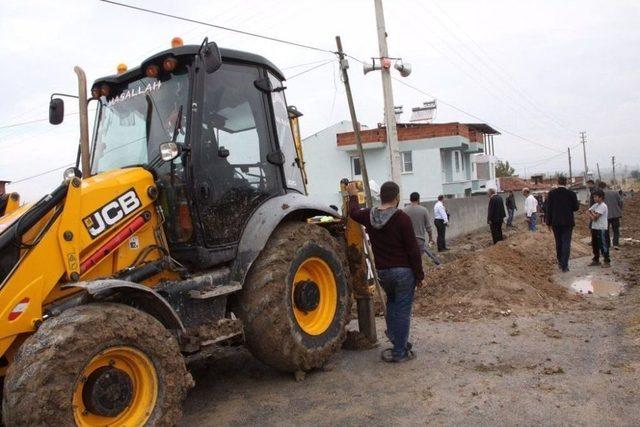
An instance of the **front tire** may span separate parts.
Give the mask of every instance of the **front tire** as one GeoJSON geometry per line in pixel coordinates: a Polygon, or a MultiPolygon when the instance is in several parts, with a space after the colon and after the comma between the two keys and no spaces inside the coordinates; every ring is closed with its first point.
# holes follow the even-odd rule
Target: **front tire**
{"type": "Polygon", "coordinates": [[[57,425],[61,426],[150,425],[168,426],[175,425],[181,417],[181,403],[193,381],[188,373],[176,339],[159,321],[146,313],[125,305],[109,303],[101,303],[74,307],[47,321],[20,347],[5,379],[3,406],[4,422],[8,425],[57,425]]]}
{"type": "Polygon", "coordinates": [[[349,317],[351,302],[347,264],[343,246],[322,227],[305,223],[294,222],[281,225],[273,233],[264,249],[252,266],[239,298],[238,313],[243,322],[247,346],[254,356],[263,362],[277,369],[289,372],[306,371],[323,366],[331,355],[339,349],[346,336],[345,327],[349,317]]]}

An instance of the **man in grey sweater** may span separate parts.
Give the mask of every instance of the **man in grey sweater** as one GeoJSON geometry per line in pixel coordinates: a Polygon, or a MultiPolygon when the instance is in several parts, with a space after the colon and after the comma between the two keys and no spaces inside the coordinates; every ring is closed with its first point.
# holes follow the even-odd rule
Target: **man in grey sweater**
{"type": "Polygon", "coordinates": [[[433,244],[433,239],[431,223],[427,209],[420,205],[420,195],[416,191],[410,194],[411,203],[402,210],[410,217],[413,227],[417,242],[421,252],[427,254],[437,265],[441,262],[428,250],[428,244],[432,244],[433,244]],[[428,235],[428,243],[426,241],[426,235],[428,235]]]}
{"type": "Polygon", "coordinates": [[[607,246],[612,247],[616,250],[619,250],[620,220],[622,216],[623,205],[623,201],[619,193],[615,190],[607,189],[607,186],[605,182],[600,182],[599,186],[604,192],[605,196],[604,201],[608,208],[608,229],[605,238],[607,241],[607,246]],[[610,230],[613,234],[613,245],[611,245],[611,241],[610,230]]]}

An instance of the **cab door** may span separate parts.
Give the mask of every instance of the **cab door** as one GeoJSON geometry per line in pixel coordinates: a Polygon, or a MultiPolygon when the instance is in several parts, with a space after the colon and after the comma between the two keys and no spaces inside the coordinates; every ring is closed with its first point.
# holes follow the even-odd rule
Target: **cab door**
{"type": "Polygon", "coordinates": [[[202,235],[205,245],[209,247],[232,247],[237,245],[246,222],[253,212],[268,199],[283,192],[282,188],[280,166],[274,161],[277,148],[273,140],[268,113],[268,95],[258,89],[255,82],[265,77],[265,71],[258,66],[242,64],[225,63],[217,72],[203,75],[202,100],[198,108],[201,119],[199,132],[192,156],[194,168],[194,196],[201,225],[202,235]]]}

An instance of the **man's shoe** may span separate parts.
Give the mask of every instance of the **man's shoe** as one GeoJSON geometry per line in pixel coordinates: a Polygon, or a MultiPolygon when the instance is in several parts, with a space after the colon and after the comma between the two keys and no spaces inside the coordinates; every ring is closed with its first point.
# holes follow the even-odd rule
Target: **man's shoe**
{"type": "Polygon", "coordinates": [[[568,272],[570,271],[568,267],[564,267],[563,269],[562,267],[562,272],[568,272]]]}
{"type": "Polygon", "coordinates": [[[609,261],[605,261],[602,265],[602,268],[610,268],[611,266],[609,261]]]}
{"type": "Polygon", "coordinates": [[[393,363],[400,363],[412,360],[416,358],[416,353],[412,350],[407,350],[403,356],[399,358],[395,358],[393,359],[393,363]]]}
{"type": "Polygon", "coordinates": [[[394,358],[391,354],[391,349],[386,349],[381,353],[381,358],[384,362],[391,363],[400,363],[412,360],[416,358],[416,353],[412,350],[407,350],[403,356],[398,358],[394,358]]]}
{"type": "Polygon", "coordinates": [[[600,262],[599,261],[595,261],[596,260],[592,261],[589,265],[588,263],[588,266],[600,266],[600,262]]]}
{"type": "Polygon", "coordinates": [[[619,250],[620,249],[619,246],[614,246],[613,249],[615,250],[619,250]]]}

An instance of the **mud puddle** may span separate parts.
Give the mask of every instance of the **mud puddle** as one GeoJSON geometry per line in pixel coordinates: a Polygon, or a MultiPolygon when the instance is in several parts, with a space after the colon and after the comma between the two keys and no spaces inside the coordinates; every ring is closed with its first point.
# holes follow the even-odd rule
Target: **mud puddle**
{"type": "Polygon", "coordinates": [[[575,280],[570,284],[570,288],[577,293],[586,294],[590,294],[601,297],[618,297],[625,288],[624,284],[619,282],[603,280],[592,275],[587,275],[589,276],[579,278],[575,280]]]}

